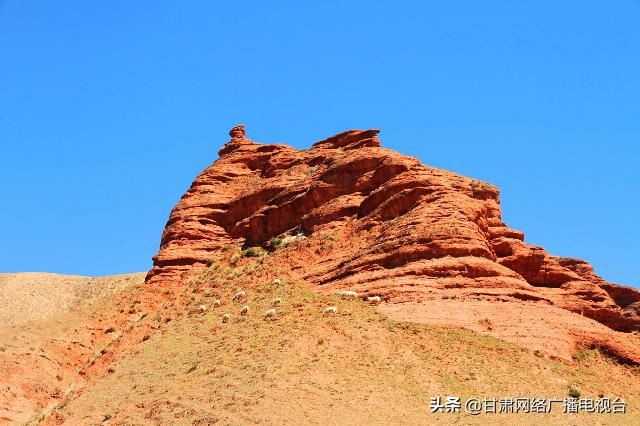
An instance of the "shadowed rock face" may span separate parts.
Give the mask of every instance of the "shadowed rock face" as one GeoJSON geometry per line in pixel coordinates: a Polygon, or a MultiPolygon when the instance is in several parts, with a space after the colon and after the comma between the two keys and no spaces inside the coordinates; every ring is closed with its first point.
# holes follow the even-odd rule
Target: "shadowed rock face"
{"type": "MultiPolygon", "coordinates": [[[[597,276],[586,261],[549,255],[543,248],[524,243],[524,233],[510,228],[502,222],[498,189],[490,184],[424,165],[414,158],[381,148],[377,130],[350,130],[316,143],[309,150],[298,150],[285,145],[263,145],[247,139],[243,125],[230,131],[231,140],[219,151],[220,158],[198,176],[172,212],[162,237],[160,250],[147,277],[148,284],[160,285],[178,282],[195,268],[204,267],[213,259],[223,260],[222,249],[231,245],[261,245],[276,235],[301,231],[312,240],[334,235],[342,237],[329,252],[299,255],[290,250],[283,261],[291,262],[293,271],[324,291],[354,289],[365,294],[380,294],[385,300],[384,308],[392,316],[411,304],[412,313],[421,302],[426,309],[433,309],[433,301],[439,301],[437,309],[446,310],[449,301],[490,306],[518,311],[518,307],[545,306],[545,320],[553,312],[558,312],[558,325],[566,323],[563,316],[571,312],[580,315],[572,335],[589,336],[589,326],[598,322],[606,326],[592,332],[588,345],[605,347],[628,360],[640,359],[632,349],[608,342],[618,339],[607,335],[608,330],[627,331],[640,330],[640,291],[609,283],[597,276]]],[[[492,315],[487,310],[479,310],[476,315],[492,315]]]]}

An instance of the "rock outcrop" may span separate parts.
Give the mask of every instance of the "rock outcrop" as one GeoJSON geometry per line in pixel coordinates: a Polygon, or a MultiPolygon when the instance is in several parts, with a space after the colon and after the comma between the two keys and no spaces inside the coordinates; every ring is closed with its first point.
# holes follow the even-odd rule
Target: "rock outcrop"
{"type": "Polygon", "coordinates": [[[382,295],[384,302],[378,309],[392,317],[437,322],[476,329],[500,312],[500,326],[487,328],[505,330],[499,335],[537,347],[545,342],[528,342],[526,333],[542,334],[536,324],[554,331],[546,341],[565,341],[561,348],[546,348],[552,354],[564,356],[582,346],[601,347],[629,362],[640,362],[640,349],[625,343],[625,332],[640,330],[640,291],[610,283],[598,277],[586,261],[550,255],[542,248],[525,243],[523,232],[509,228],[501,219],[499,190],[493,185],[421,164],[418,160],[381,147],[377,130],[349,130],[316,143],[307,151],[278,144],[260,144],[246,138],[244,126],[236,126],[230,132],[231,139],[219,152],[220,158],[198,176],[171,213],[147,281],[151,285],[173,285],[187,278],[194,269],[204,267],[214,261],[230,262],[229,247],[266,246],[272,237],[303,232],[308,237],[305,245],[273,253],[291,265],[292,272],[318,286],[319,292],[353,288],[362,294],[382,295]]]}

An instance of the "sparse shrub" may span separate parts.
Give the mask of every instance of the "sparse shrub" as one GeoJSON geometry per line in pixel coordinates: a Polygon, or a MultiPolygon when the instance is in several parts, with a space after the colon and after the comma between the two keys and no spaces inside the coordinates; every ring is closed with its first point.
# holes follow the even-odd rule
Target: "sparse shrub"
{"type": "Polygon", "coordinates": [[[108,327],[110,328],[105,329],[105,333],[108,334],[115,332],[115,329],[112,327],[108,327]]]}
{"type": "Polygon", "coordinates": [[[275,250],[283,245],[283,241],[282,238],[278,237],[272,237],[269,242],[268,245],[270,251],[275,251],[275,250]]]}
{"type": "Polygon", "coordinates": [[[588,351],[580,351],[575,354],[575,358],[580,361],[584,361],[590,358],[591,358],[592,354],[588,351]]]}
{"type": "Polygon", "coordinates": [[[581,390],[577,387],[573,385],[569,385],[568,388],[568,393],[569,397],[573,398],[577,398],[576,399],[581,397],[581,390]]]}
{"type": "Polygon", "coordinates": [[[7,346],[3,345],[1,346],[0,347],[0,352],[5,352],[7,350],[7,346]]]}
{"type": "Polygon", "coordinates": [[[103,416],[103,421],[106,421],[112,418],[112,414],[110,413],[105,413],[103,416]]]}
{"type": "Polygon", "coordinates": [[[242,252],[243,257],[258,257],[262,256],[264,251],[262,248],[258,247],[249,247],[242,252]]]}
{"type": "Polygon", "coordinates": [[[317,344],[318,345],[323,345],[325,341],[326,340],[322,337],[320,337],[319,339],[318,337],[317,344]]]}
{"type": "Polygon", "coordinates": [[[62,375],[58,374],[56,376],[56,380],[58,381],[62,381],[63,377],[62,375]]]}

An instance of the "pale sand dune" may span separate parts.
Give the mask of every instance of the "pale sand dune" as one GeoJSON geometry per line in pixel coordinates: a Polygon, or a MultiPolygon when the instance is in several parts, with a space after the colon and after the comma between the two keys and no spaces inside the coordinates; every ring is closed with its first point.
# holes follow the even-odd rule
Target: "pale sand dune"
{"type": "Polygon", "coordinates": [[[142,282],[146,273],[136,273],[116,275],[95,278],[82,276],[45,273],[25,272],[27,273],[10,273],[0,274],[0,326],[14,326],[37,320],[45,320],[76,308],[85,303],[90,303],[112,294],[116,291],[129,285],[142,282]]]}

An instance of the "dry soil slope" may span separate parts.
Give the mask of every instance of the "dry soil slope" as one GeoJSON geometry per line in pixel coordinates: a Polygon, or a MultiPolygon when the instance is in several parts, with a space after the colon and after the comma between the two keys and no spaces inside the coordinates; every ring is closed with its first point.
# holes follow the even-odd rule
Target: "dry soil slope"
{"type": "Polygon", "coordinates": [[[143,278],[144,274],[140,273],[116,275],[96,278],[83,276],[46,273],[29,272],[25,273],[10,273],[0,274],[0,325],[14,326],[31,321],[44,320],[64,313],[85,303],[91,303],[143,278]]]}
{"type": "Polygon", "coordinates": [[[640,378],[637,367],[624,366],[595,351],[582,351],[573,363],[554,361],[503,340],[458,328],[400,322],[387,319],[364,301],[348,301],[315,291],[313,285],[289,276],[275,255],[240,259],[235,266],[212,266],[191,277],[187,286],[167,295],[167,303],[139,323],[154,331],[110,361],[110,372],[93,382],[46,418],[46,424],[97,424],[109,418],[110,424],[298,424],[474,424],[490,421],[495,424],[637,424],[640,420],[640,378]],[[629,404],[628,415],[564,415],[558,407],[552,415],[496,415],[489,418],[450,414],[430,415],[427,408],[430,396],[492,397],[566,397],[569,385],[580,387],[583,396],[595,398],[600,394],[623,397],[629,404]],[[263,314],[276,296],[283,300],[275,320],[264,320],[263,314]],[[241,302],[230,301],[238,287],[247,290],[247,298],[241,302]],[[322,316],[322,310],[330,304],[339,308],[336,316],[322,316]],[[246,303],[251,309],[248,317],[239,317],[239,309],[246,303]],[[276,288],[270,283],[274,276],[281,276],[285,284],[276,288]],[[227,325],[220,320],[224,311],[232,315],[227,325]],[[212,301],[221,298],[223,307],[212,308],[212,301]],[[196,309],[204,303],[206,312],[196,309]]]}
{"type": "Polygon", "coordinates": [[[21,423],[30,417],[32,413],[63,397],[65,390],[82,382],[83,378],[79,373],[87,358],[113,337],[103,330],[118,326],[119,321],[128,321],[126,314],[120,313],[119,300],[124,295],[143,283],[144,274],[140,273],[94,278],[41,273],[14,273],[0,275],[0,425],[9,422],[21,423]]]}

